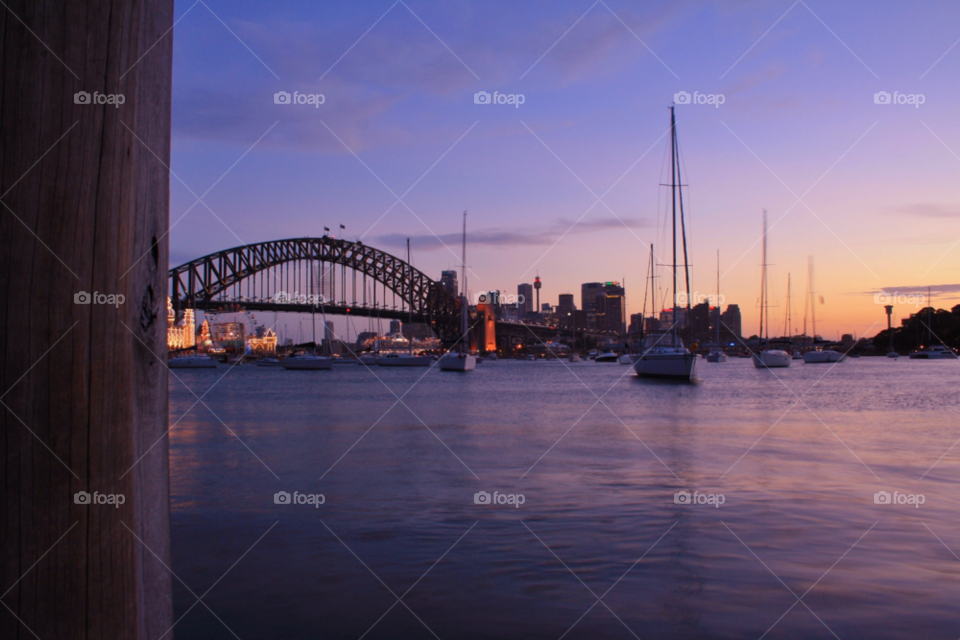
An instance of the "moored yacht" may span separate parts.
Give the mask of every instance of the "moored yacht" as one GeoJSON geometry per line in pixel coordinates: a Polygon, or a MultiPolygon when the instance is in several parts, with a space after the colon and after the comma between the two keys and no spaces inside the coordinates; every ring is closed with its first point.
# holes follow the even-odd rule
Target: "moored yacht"
{"type": "Polygon", "coordinates": [[[926,359],[930,360],[939,359],[957,359],[958,357],[953,351],[942,345],[938,345],[930,347],[922,348],[910,353],[909,356],[910,359],[926,359]]]}
{"type": "Polygon", "coordinates": [[[616,353],[612,351],[606,351],[596,355],[595,360],[597,362],[606,363],[613,362],[617,362],[618,358],[616,353]]]}
{"type": "Polygon", "coordinates": [[[841,361],[843,358],[843,354],[837,351],[830,349],[819,348],[805,353],[802,356],[805,363],[811,364],[822,363],[833,363],[841,361]]]}
{"type": "Polygon", "coordinates": [[[468,314],[467,283],[465,269],[466,235],[466,223],[467,211],[463,211],[463,226],[461,268],[462,294],[458,297],[461,309],[461,335],[457,352],[449,351],[438,360],[438,368],[443,371],[455,371],[462,372],[473,371],[477,364],[477,357],[467,352],[468,334],[468,314]]]}
{"type": "Polygon", "coordinates": [[[433,361],[432,357],[428,355],[420,355],[396,353],[380,354],[376,357],[375,362],[378,366],[430,366],[433,361]]]}
{"type": "Polygon", "coordinates": [[[767,210],[763,209],[763,236],[761,296],[760,305],[760,329],[758,335],[760,339],[758,346],[758,352],[753,354],[753,363],[756,368],[785,368],[791,366],[792,356],[783,349],[770,349],[769,330],[769,325],[767,267],[767,210]],[[764,339],[764,332],[766,327],[767,334],[764,339]],[[763,348],[765,342],[768,348],[763,348]],[[766,325],[763,323],[766,318],[766,325]]]}
{"type": "Polygon", "coordinates": [[[638,376],[660,378],[690,380],[696,376],[697,365],[700,358],[684,347],[681,337],[672,333],[655,334],[646,335],[643,352],[633,358],[633,367],[638,376]]]}

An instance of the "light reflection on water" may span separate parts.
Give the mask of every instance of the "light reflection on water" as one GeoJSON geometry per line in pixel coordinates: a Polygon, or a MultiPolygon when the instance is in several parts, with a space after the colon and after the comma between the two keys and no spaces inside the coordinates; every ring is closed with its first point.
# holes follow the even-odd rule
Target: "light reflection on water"
{"type": "MultiPolygon", "coordinates": [[[[198,596],[215,584],[203,602],[241,638],[358,638],[377,622],[367,638],[433,637],[448,638],[558,638],[573,626],[567,638],[757,638],[775,624],[768,637],[957,637],[960,633],[960,559],[960,518],[957,514],[958,445],[923,480],[919,479],[958,439],[956,363],[862,358],[835,366],[794,364],[788,371],[756,371],[749,359],[702,365],[699,385],[662,384],[636,379],[625,365],[592,363],[486,362],[469,374],[343,366],[332,371],[296,372],[241,366],[229,372],[203,400],[179,421],[170,434],[174,570],[198,596]],[[923,506],[875,505],[872,496],[878,491],[924,494],[923,506]],[[675,491],[724,494],[722,507],[674,504],[675,491]],[[273,504],[275,491],[325,494],[323,506],[273,504]],[[525,495],[522,507],[473,504],[475,491],[525,495]]],[[[178,638],[234,637],[206,608],[197,604],[174,629],[178,638]]],[[[200,397],[228,368],[175,372],[200,397]]],[[[171,425],[197,400],[171,376],[171,425]]],[[[196,600],[175,582],[175,614],[179,618],[196,600]]]]}

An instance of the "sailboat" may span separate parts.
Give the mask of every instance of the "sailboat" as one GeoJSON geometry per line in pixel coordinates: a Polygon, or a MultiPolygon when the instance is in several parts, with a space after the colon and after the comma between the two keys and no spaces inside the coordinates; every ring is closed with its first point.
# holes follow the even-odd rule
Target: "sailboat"
{"type": "Polygon", "coordinates": [[[310,354],[304,354],[288,357],[280,361],[281,366],[286,369],[291,370],[330,370],[333,366],[333,358],[316,355],[315,350],[316,346],[315,303],[314,304],[312,314],[312,321],[314,353],[310,354]]]}
{"type": "MultiPolygon", "coordinates": [[[[408,339],[408,354],[391,353],[376,356],[376,364],[379,366],[431,366],[433,359],[428,355],[413,355],[413,348],[412,321],[412,300],[409,304],[409,315],[410,335],[408,339]]],[[[412,269],[412,265],[410,261],[410,239],[407,237],[407,260],[408,268],[412,269]]]]}
{"type": "Polygon", "coordinates": [[[763,237],[762,270],[760,313],[760,329],[758,335],[760,342],[757,353],[753,354],[753,362],[756,368],[780,368],[789,367],[792,359],[790,354],[783,350],[764,348],[764,343],[769,344],[769,326],[767,268],[767,210],[763,209],[763,237]],[[766,336],[763,330],[766,326],[766,336]],[[766,318],[766,325],[763,322],[766,318]]]}
{"type": "Polygon", "coordinates": [[[467,279],[465,273],[466,231],[467,210],[463,212],[463,224],[461,270],[462,287],[459,298],[461,309],[461,336],[459,342],[459,348],[457,352],[449,351],[442,356],[438,362],[439,369],[445,371],[456,371],[465,372],[474,370],[477,363],[477,357],[468,353],[468,316],[467,279]]]}
{"type": "Polygon", "coordinates": [[[720,273],[719,250],[717,251],[717,300],[716,339],[716,346],[706,357],[706,361],[712,363],[719,363],[727,361],[727,356],[722,350],[720,346],[720,289],[719,285],[720,279],[720,273]]]}
{"type": "Polygon", "coordinates": [[[656,378],[676,379],[689,381],[695,377],[699,356],[685,348],[677,330],[679,314],[677,287],[677,207],[679,198],[681,231],[684,242],[684,267],[687,281],[689,285],[689,262],[686,257],[686,237],[681,186],[680,167],[674,106],[670,106],[671,132],[671,189],[673,236],[673,324],[668,332],[646,335],[641,354],[634,358],[633,367],[638,376],[656,378]]]}
{"type": "MultiPolygon", "coordinates": [[[[832,349],[815,346],[813,350],[803,353],[803,361],[808,364],[827,363],[833,363],[838,362],[843,359],[843,354],[832,349]]],[[[808,265],[809,269],[810,305],[812,326],[813,340],[814,345],[816,345],[816,316],[815,312],[816,304],[816,298],[814,289],[813,260],[811,255],[808,265]]]]}

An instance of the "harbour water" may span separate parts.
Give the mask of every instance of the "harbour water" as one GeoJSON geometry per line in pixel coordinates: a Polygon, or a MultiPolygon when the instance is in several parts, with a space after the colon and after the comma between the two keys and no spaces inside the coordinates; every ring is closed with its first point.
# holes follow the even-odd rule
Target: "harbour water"
{"type": "Polygon", "coordinates": [[[955,638],[960,636],[960,508],[958,426],[957,363],[861,358],[832,366],[795,364],[787,370],[758,371],[748,359],[701,365],[698,385],[637,380],[629,367],[616,364],[508,361],[482,363],[470,374],[344,366],[331,371],[297,372],[249,366],[178,372],[170,377],[170,435],[173,560],[176,638],[624,638],[955,638]],[[277,492],[321,495],[324,504],[276,504],[277,492]],[[523,496],[523,504],[494,504],[500,494],[523,496]],[[489,492],[492,504],[476,504],[477,492],[489,492]],[[878,491],[890,494],[891,504],[876,504],[878,491]]]}

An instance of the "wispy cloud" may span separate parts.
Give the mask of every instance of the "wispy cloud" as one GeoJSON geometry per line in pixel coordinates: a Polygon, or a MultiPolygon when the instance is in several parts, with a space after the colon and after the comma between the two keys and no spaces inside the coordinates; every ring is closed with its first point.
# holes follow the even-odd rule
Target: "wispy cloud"
{"type": "Polygon", "coordinates": [[[956,284],[926,285],[885,286],[878,290],[860,292],[865,295],[873,295],[881,291],[891,294],[897,293],[906,295],[915,294],[921,294],[926,295],[929,291],[931,296],[943,296],[952,299],[956,297],[960,292],[960,283],[956,284]]]}
{"type": "MultiPolygon", "coordinates": [[[[468,233],[468,241],[471,246],[485,246],[505,248],[523,246],[552,246],[574,222],[560,219],[555,224],[544,228],[526,228],[510,229],[492,228],[475,230],[468,233]]],[[[406,239],[410,238],[412,247],[422,251],[431,251],[457,245],[461,239],[460,231],[436,235],[410,235],[399,233],[385,234],[372,238],[372,244],[379,246],[405,247],[406,239]]],[[[645,219],[624,218],[623,222],[612,217],[580,221],[568,235],[618,229],[625,231],[624,224],[631,229],[649,228],[652,224],[645,219]]]]}
{"type": "Polygon", "coordinates": [[[917,202],[885,207],[882,210],[887,213],[926,218],[939,219],[955,219],[960,218],[960,206],[953,204],[944,204],[924,202],[917,202]]]}

